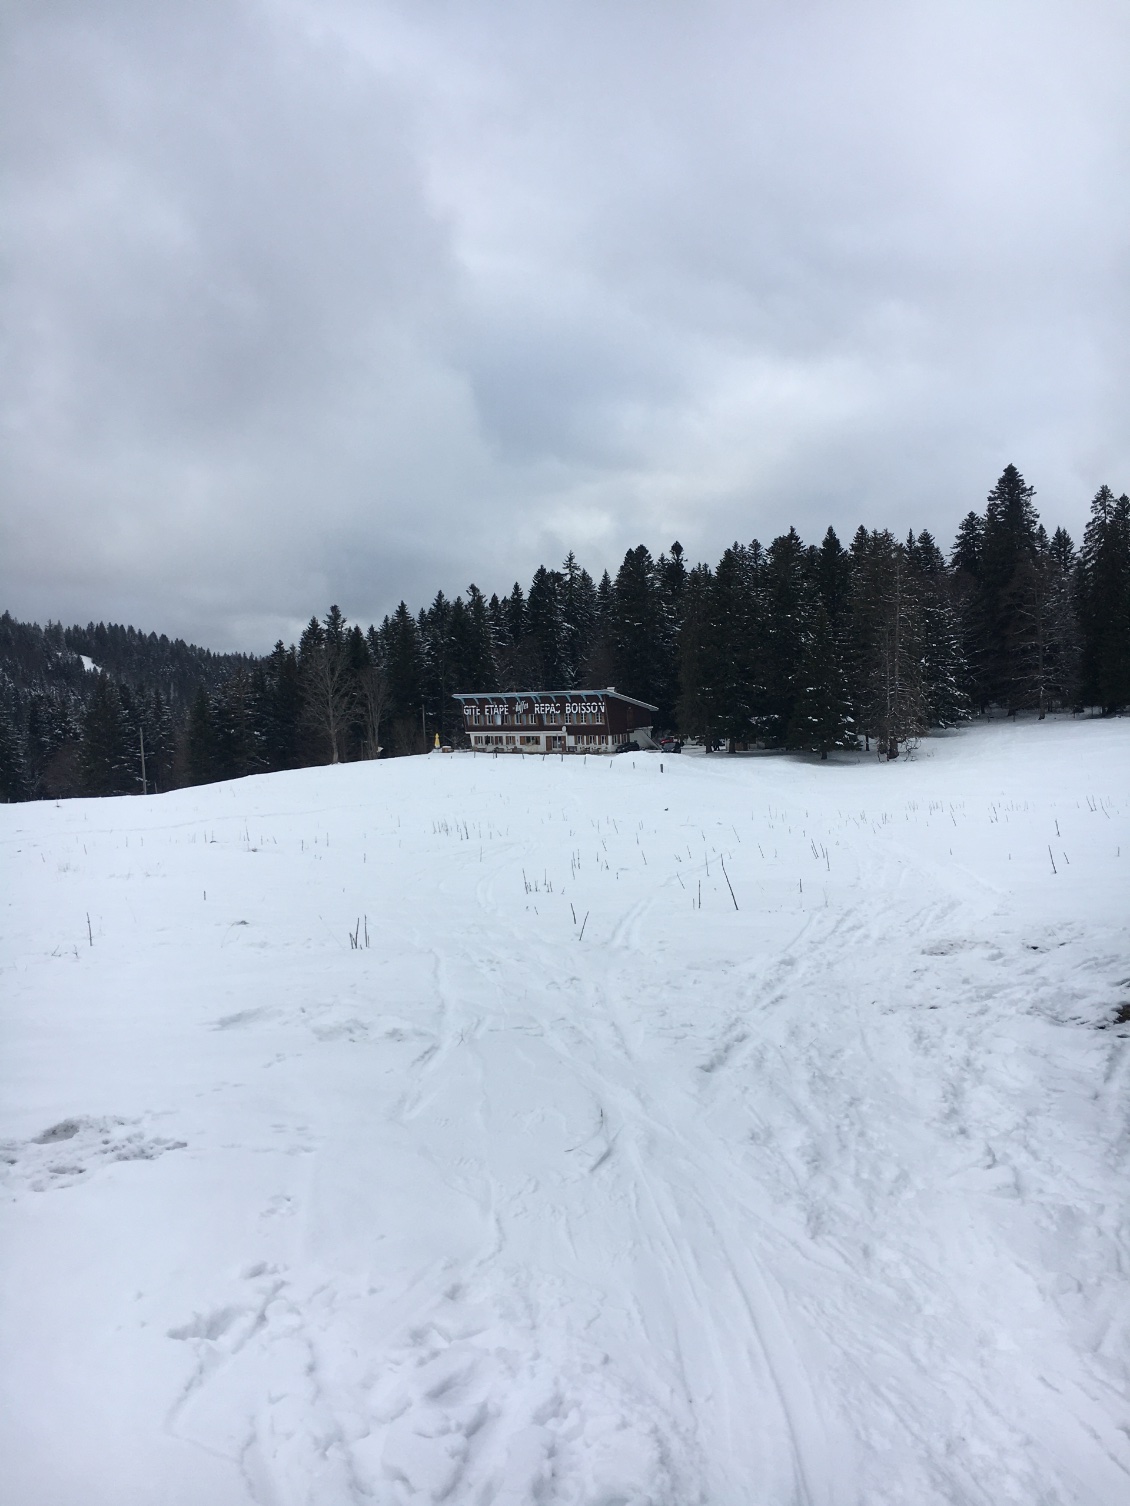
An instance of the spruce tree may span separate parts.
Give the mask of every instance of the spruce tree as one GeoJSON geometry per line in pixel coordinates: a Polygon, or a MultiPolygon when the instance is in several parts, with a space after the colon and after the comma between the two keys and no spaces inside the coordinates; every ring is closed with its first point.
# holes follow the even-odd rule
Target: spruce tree
{"type": "Polygon", "coordinates": [[[931,727],[952,728],[969,716],[969,701],[964,687],[968,678],[961,641],[960,624],[951,593],[951,581],[940,549],[931,535],[925,529],[915,538],[912,530],[907,541],[907,557],[917,588],[922,665],[922,685],[926,723],[931,727]]]}
{"type": "Polygon", "coordinates": [[[259,719],[262,732],[264,765],[271,772],[299,767],[301,760],[301,732],[302,700],[300,671],[294,646],[287,648],[280,639],[276,643],[264,667],[259,719]]]}
{"type": "Polygon", "coordinates": [[[1048,552],[1052,575],[1050,608],[1053,646],[1053,663],[1051,669],[1051,681],[1055,697],[1060,707],[1073,709],[1080,704],[1081,633],[1076,600],[1077,558],[1072,539],[1065,529],[1058,527],[1052,537],[1048,552]]]}
{"type": "Polygon", "coordinates": [[[384,660],[389,681],[390,733],[394,752],[403,753],[423,751],[425,744],[421,724],[421,710],[424,698],[424,657],[422,640],[417,621],[410,612],[405,602],[401,601],[392,616],[383,621],[381,633],[385,648],[384,660]]]}
{"type": "Polygon", "coordinates": [[[823,762],[832,749],[850,749],[858,746],[852,719],[847,681],[841,662],[839,647],[823,598],[818,598],[810,613],[804,636],[804,646],[797,691],[787,738],[788,746],[820,753],[823,762]]]}
{"type": "Polygon", "coordinates": [[[530,673],[535,688],[556,689],[565,688],[569,673],[567,665],[567,634],[565,625],[563,591],[564,583],[560,573],[539,566],[533,577],[526,605],[526,628],[530,641],[530,673]]]}
{"type": "Polygon", "coordinates": [[[1082,630],[1082,692],[1085,703],[1100,706],[1105,716],[1130,704],[1130,499],[1124,494],[1117,499],[1105,484],[1093,498],[1091,515],[1085,531],[1079,566],[1079,605],[1082,630]]]}
{"type": "Polygon", "coordinates": [[[789,532],[774,539],[766,554],[764,576],[765,622],[764,678],[765,692],[757,723],[766,742],[784,745],[791,722],[798,687],[810,590],[804,546],[794,527],[789,532]]]}
{"type": "Polygon", "coordinates": [[[129,724],[125,714],[119,688],[104,671],[98,677],[88,702],[84,719],[82,748],[80,758],[84,792],[89,795],[107,795],[129,793],[140,787],[129,724]]]}
{"type": "Polygon", "coordinates": [[[665,677],[661,697],[661,716],[665,725],[673,727],[677,724],[677,704],[680,693],[678,646],[684,610],[684,599],[688,574],[682,546],[677,539],[671,544],[670,554],[662,553],[656,563],[656,576],[660,605],[662,663],[665,677]]]}
{"type": "Polygon", "coordinates": [[[850,617],[851,583],[851,556],[843,547],[833,528],[829,526],[820,546],[815,564],[815,578],[818,591],[826,612],[831,632],[838,646],[842,648],[850,617]]]}
{"type": "Polygon", "coordinates": [[[210,782],[218,777],[215,738],[211,703],[203,684],[199,684],[190,704],[187,721],[185,741],[185,758],[189,784],[198,785],[210,782]]]}
{"type": "Polygon", "coordinates": [[[683,616],[678,648],[678,678],[677,725],[684,736],[702,740],[710,749],[721,734],[718,690],[716,616],[712,573],[707,565],[700,563],[689,572],[683,596],[683,616]]]}
{"type": "Polygon", "coordinates": [[[471,691],[491,691],[497,689],[498,683],[491,610],[482,593],[475,584],[468,586],[467,619],[467,641],[462,669],[467,681],[461,688],[471,691]]]}
{"type": "Polygon", "coordinates": [[[579,566],[571,550],[562,565],[562,610],[564,633],[563,648],[565,687],[572,689],[583,683],[593,641],[597,613],[596,586],[588,572],[579,566]]]}
{"type": "Polygon", "coordinates": [[[760,592],[764,555],[756,539],[749,547],[736,542],[725,551],[711,580],[709,597],[711,621],[707,642],[709,651],[707,662],[713,696],[715,733],[726,739],[732,752],[736,742],[752,741],[767,695],[763,679],[764,649],[760,592]]]}
{"type": "Polygon", "coordinates": [[[640,545],[626,553],[617,576],[612,607],[611,638],[612,661],[616,688],[623,693],[659,706],[658,720],[661,725],[672,725],[674,718],[671,695],[674,676],[663,629],[663,608],[653,560],[645,546],[640,545]]]}
{"type": "Polygon", "coordinates": [[[241,667],[228,674],[211,703],[213,779],[234,779],[256,772],[262,767],[255,701],[251,676],[241,667]]]}
{"type": "Polygon", "coordinates": [[[868,533],[861,528],[853,541],[853,586],[851,646],[851,690],[853,714],[858,730],[867,738],[877,740],[879,755],[893,760],[927,728],[927,712],[924,688],[920,600],[906,547],[885,530],[868,533]]]}
{"type": "Polygon", "coordinates": [[[24,749],[22,731],[18,721],[17,699],[11,684],[0,683],[0,723],[0,801],[7,803],[25,800],[30,797],[30,783],[24,749]]]}
{"type": "Polygon", "coordinates": [[[605,570],[596,588],[590,640],[583,666],[583,683],[586,688],[605,688],[614,683],[615,668],[612,643],[615,590],[609,571],[605,570]]]}
{"type": "Polygon", "coordinates": [[[971,510],[960,524],[950,556],[950,597],[954,610],[964,669],[963,679],[959,688],[971,707],[983,712],[989,703],[984,660],[983,602],[981,588],[981,567],[985,525],[983,517],[971,510]]]}
{"type": "Polygon", "coordinates": [[[458,670],[456,646],[453,640],[453,623],[456,619],[454,604],[448,600],[443,592],[438,591],[428,611],[420,614],[419,622],[424,664],[424,686],[429,738],[436,732],[444,743],[452,736],[457,705],[451,701],[451,694],[457,687],[458,670]]]}
{"type": "Polygon", "coordinates": [[[1036,560],[1038,516],[1031,500],[1035,493],[1014,465],[1009,464],[988,496],[981,551],[976,624],[981,643],[980,681],[984,702],[999,704],[1011,713],[1030,702],[1031,675],[1026,647],[1031,638],[1025,618],[1034,609],[1031,598],[1038,581],[1032,568],[1036,560]]]}

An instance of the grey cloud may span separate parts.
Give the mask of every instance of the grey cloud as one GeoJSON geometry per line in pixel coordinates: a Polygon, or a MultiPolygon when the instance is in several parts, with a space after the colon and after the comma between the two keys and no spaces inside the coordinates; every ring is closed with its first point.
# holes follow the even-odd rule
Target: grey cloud
{"type": "Polygon", "coordinates": [[[596,571],[641,539],[714,558],[731,538],[872,522],[949,531],[1013,458],[1037,486],[1045,515],[1076,530],[1100,481],[1130,486],[1125,352],[1130,22],[1116,4],[676,4],[404,5],[323,0],[120,4],[29,6],[14,10],[5,67],[2,536],[3,604],[30,616],[119,617],[215,643],[262,647],[335,598],[362,619],[476,581],[489,591],[574,547],[596,571]]]}

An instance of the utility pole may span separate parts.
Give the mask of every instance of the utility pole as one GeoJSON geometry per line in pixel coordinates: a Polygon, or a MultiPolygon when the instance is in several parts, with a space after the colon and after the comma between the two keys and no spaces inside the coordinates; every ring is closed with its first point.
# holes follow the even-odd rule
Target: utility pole
{"type": "Polygon", "coordinates": [[[143,795],[147,795],[147,786],[146,767],[143,728],[139,728],[141,771],[143,786],[143,795]]]}
{"type": "Polygon", "coordinates": [[[422,735],[426,750],[426,735],[425,712],[423,704],[421,707],[421,723],[422,735]]]}

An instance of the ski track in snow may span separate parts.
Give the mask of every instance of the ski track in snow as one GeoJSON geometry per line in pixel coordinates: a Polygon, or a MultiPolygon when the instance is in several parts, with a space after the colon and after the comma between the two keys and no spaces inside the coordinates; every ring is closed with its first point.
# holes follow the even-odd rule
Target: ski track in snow
{"type": "Polygon", "coordinates": [[[322,1506],[448,1502],[498,1506],[1119,1506],[1130,1498],[1130,1021],[1130,883],[1130,722],[987,725],[927,741],[909,763],[712,757],[525,760],[462,755],[303,771],[152,798],[0,808],[5,872],[2,949],[0,1506],[322,1506]]]}

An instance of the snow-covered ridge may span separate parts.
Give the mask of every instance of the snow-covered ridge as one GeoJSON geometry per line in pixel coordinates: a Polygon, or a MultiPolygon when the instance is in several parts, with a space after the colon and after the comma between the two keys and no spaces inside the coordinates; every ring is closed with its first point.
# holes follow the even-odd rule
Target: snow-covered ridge
{"type": "Polygon", "coordinates": [[[0,807],[5,888],[0,963],[0,1248],[6,1279],[0,1330],[2,1502],[238,1506],[260,1503],[801,1503],[824,1506],[1011,1502],[1122,1506],[1130,1486],[1130,1227],[1127,1210],[1130,828],[1130,722],[1047,723],[931,738],[909,763],[665,757],[529,760],[451,755],[300,771],[141,799],[0,807]]]}

